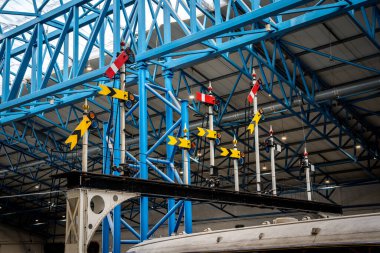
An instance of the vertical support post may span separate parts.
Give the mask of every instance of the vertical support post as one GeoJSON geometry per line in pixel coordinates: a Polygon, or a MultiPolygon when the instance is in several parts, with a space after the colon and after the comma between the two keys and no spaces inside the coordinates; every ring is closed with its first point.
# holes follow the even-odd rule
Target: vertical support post
{"type": "MultiPolygon", "coordinates": [[[[110,153],[108,147],[108,139],[109,139],[107,135],[108,127],[108,122],[104,122],[103,125],[103,143],[102,141],[103,147],[103,174],[108,174],[110,173],[109,169],[109,165],[110,153]]],[[[102,221],[102,253],[108,253],[109,251],[109,234],[110,228],[109,223],[107,217],[102,221]]]]}
{"type": "MultiPolygon", "coordinates": [[[[31,70],[31,75],[30,92],[33,93],[37,90],[37,63],[37,45],[34,45],[33,44],[31,52],[32,51],[31,61],[32,65],[31,70]]],[[[37,27],[34,29],[38,29],[37,27]]]]}
{"type": "Polygon", "coordinates": [[[304,157],[303,166],[305,169],[306,182],[307,198],[310,202],[312,200],[311,191],[310,171],[310,166],[308,158],[308,153],[305,147],[304,153],[304,157]]]}
{"type": "MultiPolygon", "coordinates": [[[[209,140],[210,146],[210,186],[216,186],[218,181],[218,171],[216,167],[215,166],[215,141],[212,139],[209,140]]],[[[214,130],[214,123],[213,106],[209,104],[208,108],[209,124],[209,128],[210,130],[214,130]]],[[[210,81],[209,84],[209,88],[208,86],[209,95],[212,95],[212,85],[210,81]]]]}
{"type": "Polygon", "coordinates": [[[42,76],[43,58],[43,49],[42,49],[44,44],[43,41],[44,40],[43,35],[43,26],[42,24],[38,24],[37,27],[38,31],[37,36],[37,63],[36,82],[36,91],[40,90],[42,83],[42,76]]]}
{"type": "MultiPolygon", "coordinates": [[[[138,82],[139,88],[139,131],[140,153],[140,179],[148,179],[147,153],[148,149],[148,141],[147,137],[148,133],[147,124],[148,126],[147,101],[147,93],[145,85],[146,75],[146,69],[147,67],[145,63],[140,63],[138,67],[138,74],[139,78],[138,82]]],[[[141,197],[140,210],[140,229],[141,241],[146,241],[149,228],[148,225],[148,207],[148,197],[141,197]]]]}
{"type": "MultiPolygon", "coordinates": [[[[147,153],[148,149],[148,131],[147,124],[148,116],[147,95],[147,91],[145,86],[147,66],[145,62],[137,62],[138,76],[139,104],[139,130],[140,160],[140,175],[139,173],[141,179],[148,179],[147,153]]],[[[137,13],[138,17],[138,29],[137,54],[143,53],[146,49],[146,23],[145,12],[146,10],[145,6],[146,4],[145,0],[138,0],[137,13]]],[[[146,240],[149,230],[149,212],[148,197],[140,197],[140,240],[142,241],[146,240]]],[[[163,24],[165,25],[171,25],[170,24],[163,24]]]]}
{"type": "MultiPolygon", "coordinates": [[[[220,4],[220,0],[214,0],[215,17],[215,25],[217,25],[221,23],[222,21],[221,9],[220,4]]],[[[217,38],[216,41],[217,44],[221,44],[222,42],[222,38],[217,38]]]]}
{"type": "Polygon", "coordinates": [[[69,47],[69,38],[68,33],[65,37],[64,43],[63,62],[63,81],[64,81],[68,80],[69,74],[69,47]]]}
{"type": "Polygon", "coordinates": [[[312,200],[311,197],[311,192],[310,177],[310,168],[308,167],[306,167],[306,173],[305,171],[306,177],[307,193],[307,198],[310,202],[312,200]]]}
{"type": "Polygon", "coordinates": [[[86,250],[87,252],[87,248],[84,247],[86,239],[85,238],[86,233],[85,218],[87,213],[85,209],[86,208],[85,199],[85,191],[82,189],[80,189],[79,192],[79,197],[78,202],[79,200],[78,215],[78,221],[79,225],[78,227],[79,233],[78,237],[79,237],[78,243],[79,249],[79,253],[85,253],[86,250]]]}
{"type": "Polygon", "coordinates": [[[72,77],[76,77],[78,73],[79,52],[79,11],[78,6],[74,6],[73,9],[73,56],[72,61],[73,59],[72,66],[72,77]]]}
{"type": "Polygon", "coordinates": [[[42,82],[42,72],[43,54],[42,56],[43,36],[42,31],[43,27],[42,24],[37,24],[39,25],[36,25],[35,29],[37,29],[37,34],[36,45],[33,46],[32,53],[32,64],[31,93],[34,93],[38,91],[42,82]]]}
{"type": "Polygon", "coordinates": [[[9,92],[10,88],[10,72],[11,52],[11,45],[12,47],[11,41],[8,37],[5,41],[5,54],[4,52],[5,57],[4,61],[3,74],[2,79],[3,77],[2,90],[2,97],[1,95],[2,100],[1,102],[3,103],[7,101],[8,101],[9,92]]]}
{"type": "MultiPolygon", "coordinates": [[[[181,103],[181,123],[183,131],[183,137],[188,140],[190,136],[189,131],[189,124],[188,105],[188,101],[186,100],[182,100],[181,103]]],[[[183,149],[182,151],[183,169],[183,180],[184,184],[189,185],[191,184],[191,176],[190,157],[189,152],[187,149],[183,149]]],[[[185,201],[184,204],[185,214],[184,218],[185,222],[185,232],[188,234],[192,233],[192,205],[191,201],[185,201]]]]}
{"type": "MultiPolygon", "coordinates": [[[[88,135],[89,131],[86,131],[83,136],[82,145],[82,172],[87,172],[88,158],[88,135]]],[[[89,108],[87,99],[85,99],[85,102],[83,106],[83,118],[84,120],[86,116],[87,117],[89,108]]]]}
{"type": "MultiPolygon", "coordinates": [[[[238,160],[236,159],[233,160],[234,170],[234,179],[235,187],[235,191],[239,192],[239,175],[238,164],[238,160]]],[[[233,144],[234,146],[234,150],[237,150],[237,141],[235,135],[234,137],[233,144]]]]}
{"type": "MultiPolygon", "coordinates": [[[[170,22],[171,16],[170,14],[171,10],[170,1],[164,1],[164,43],[171,43],[171,27],[170,22]]],[[[171,95],[170,97],[169,92],[174,93],[172,83],[173,74],[171,70],[165,69],[163,74],[165,82],[165,87],[167,91],[166,94],[166,99],[172,103],[171,95]]],[[[170,106],[166,105],[165,108],[165,120],[166,130],[170,129],[173,124],[173,110],[170,106]]],[[[175,212],[168,217],[168,236],[175,232],[176,224],[176,219],[175,212]]],[[[167,160],[174,160],[174,156],[172,155],[174,148],[173,146],[166,144],[167,156],[167,160]]],[[[167,164],[167,173],[169,178],[174,180],[174,172],[171,164],[167,164]]],[[[172,198],[168,198],[168,210],[172,210],[175,204],[175,200],[172,198]]],[[[172,57],[166,57],[166,60],[169,61],[172,57]]],[[[175,162],[171,161],[173,163],[175,162]]]]}
{"type": "MultiPolygon", "coordinates": [[[[120,38],[121,40],[120,33],[120,14],[121,6],[120,1],[116,0],[114,0],[113,3],[113,35],[114,39],[113,44],[113,48],[114,52],[119,52],[120,50],[120,38]]],[[[116,57],[116,55],[113,56],[116,57]]]]}
{"type": "Polygon", "coordinates": [[[195,33],[197,30],[197,25],[196,8],[196,0],[190,0],[190,27],[191,33],[195,33]]]}
{"type": "MultiPolygon", "coordinates": [[[[114,113],[113,117],[114,121],[114,128],[113,126],[114,134],[114,146],[113,159],[114,157],[113,165],[119,168],[121,156],[120,144],[121,142],[121,126],[120,122],[121,114],[119,102],[116,98],[113,101],[113,107],[114,113]]],[[[114,57],[116,57],[116,53],[120,51],[120,10],[120,1],[113,1],[113,43],[114,57]]],[[[113,238],[113,252],[121,252],[121,205],[119,205],[114,208],[113,215],[113,225],[114,229],[113,238]]],[[[120,80],[115,80],[115,88],[120,88],[120,80]]],[[[117,172],[114,172],[115,175],[121,175],[117,172]]]]}
{"type": "Polygon", "coordinates": [[[274,152],[275,146],[273,134],[272,125],[270,125],[270,132],[269,130],[270,136],[270,140],[269,138],[270,146],[271,166],[271,170],[272,186],[272,194],[276,196],[277,195],[276,180],[275,163],[275,159],[274,152]]]}
{"type": "MultiPolygon", "coordinates": [[[[120,112],[120,163],[124,165],[125,163],[126,148],[125,131],[125,109],[124,102],[123,100],[119,100],[120,112]]],[[[124,63],[119,70],[120,78],[120,89],[125,92],[125,87],[126,67],[124,63]]],[[[124,50],[124,42],[121,42],[121,50],[124,50]]]]}
{"type": "MultiPolygon", "coordinates": [[[[114,141],[113,150],[113,166],[119,167],[120,163],[120,153],[121,155],[120,148],[120,119],[119,102],[117,99],[113,99],[113,120],[114,141]]],[[[113,238],[113,252],[120,252],[121,244],[121,206],[119,205],[114,208],[113,213],[113,225],[114,229],[113,238]]],[[[115,89],[120,87],[118,79],[115,82],[115,89]]],[[[113,174],[118,176],[121,174],[114,170],[113,174]]]]}
{"type": "MultiPolygon", "coordinates": [[[[259,130],[258,123],[255,127],[254,133],[255,135],[255,147],[256,173],[257,192],[260,193],[261,193],[261,180],[260,163],[259,144],[259,130]]],[[[257,95],[258,94],[254,95],[254,104],[253,102],[254,110],[254,114],[255,116],[258,111],[257,106],[258,108],[257,101],[257,95]]]]}
{"type": "MultiPolygon", "coordinates": [[[[217,174],[214,167],[215,165],[215,141],[212,139],[209,140],[210,144],[210,167],[211,171],[210,174],[212,175],[217,174]]],[[[210,130],[214,130],[213,117],[214,119],[213,111],[213,107],[211,104],[209,107],[208,105],[209,123],[209,128],[210,130]]]]}
{"type": "Polygon", "coordinates": [[[105,39],[106,23],[104,23],[101,27],[99,33],[99,68],[104,66],[105,62],[105,39]]]}
{"type": "MultiPolygon", "coordinates": [[[[171,70],[164,70],[164,73],[165,87],[167,91],[166,94],[166,99],[172,103],[172,99],[168,92],[173,92],[172,82],[173,74],[171,70]]],[[[173,123],[173,108],[166,104],[165,109],[165,115],[166,131],[170,129],[172,127],[173,123]]],[[[170,236],[175,230],[176,220],[175,213],[173,212],[174,213],[170,215],[168,219],[168,235],[170,236]]],[[[167,160],[174,159],[174,156],[172,156],[174,146],[173,146],[166,144],[167,156],[167,160]]],[[[167,164],[167,174],[170,179],[174,180],[174,172],[172,166],[171,168],[171,164],[167,164]]],[[[172,198],[168,198],[168,210],[171,210],[174,206],[176,201],[172,198]]],[[[171,161],[172,163],[175,161],[171,161]]]]}

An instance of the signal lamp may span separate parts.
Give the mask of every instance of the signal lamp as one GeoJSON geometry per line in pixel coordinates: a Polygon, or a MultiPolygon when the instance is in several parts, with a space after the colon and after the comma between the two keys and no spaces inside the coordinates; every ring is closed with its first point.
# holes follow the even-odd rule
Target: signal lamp
{"type": "Polygon", "coordinates": [[[89,119],[90,117],[91,123],[91,127],[92,129],[96,129],[100,126],[99,125],[96,115],[93,111],[90,111],[88,114],[89,119]]]}
{"type": "Polygon", "coordinates": [[[96,118],[96,114],[92,111],[90,111],[89,114],[88,113],[90,119],[92,120],[96,118]]]}

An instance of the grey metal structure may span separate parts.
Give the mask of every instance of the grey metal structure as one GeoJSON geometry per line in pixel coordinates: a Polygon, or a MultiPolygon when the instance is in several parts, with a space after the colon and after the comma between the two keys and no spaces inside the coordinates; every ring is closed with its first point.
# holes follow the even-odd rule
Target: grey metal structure
{"type": "Polygon", "coordinates": [[[379,251],[380,239],[380,213],[372,213],[374,214],[337,217],[312,220],[296,221],[286,222],[286,219],[280,219],[274,220],[275,224],[269,224],[258,226],[234,229],[196,233],[189,235],[184,234],[168,237],[149,240],[135,246],[130,249],[127,253],[140,253],[145,252],[154,253],[217,252],[280,252],[287,252],[286,249],[297,253],[296,249],[302,249],[302,252],[308,252],[307,250],[313,248],[317,248],[317,252],[338,252],[337,249],[346,247],[353,248],[357,246],[374,247],[379,251]],[[286,223],[278,223],[281,221],[286,223]]]}

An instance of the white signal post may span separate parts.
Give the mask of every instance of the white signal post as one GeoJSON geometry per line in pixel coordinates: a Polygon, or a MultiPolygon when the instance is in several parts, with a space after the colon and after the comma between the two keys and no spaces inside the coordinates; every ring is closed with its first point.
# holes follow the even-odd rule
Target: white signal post
{"type": "MultiPolygon", "coordinates": [[[[234,179],[235,187],[235,191],[239,192],[239,178],[238,163],[238,159],[233,159],[234,169],[234,179]]],[[[234,148],[234,150],[237,150],[237,141],[235,137],[234,138],[233,142],[234,148]]]]}
{"type": "MultiPolygon", "coordinates": [[[[120,112],[120,162],[121,164],[125,164],[125,153],[126,149],[125,130],[125,107],[124,102],[123,100],[119,100],[120,112]]],[[[125,89],[125,80],[126,70],[125,63],[121,65],[120,72],[120,88],[124,93],[125,89]]],[[[125,43],[121,41],[121,51],[125,50],[124,49],[125,43]]]]}
{"type": "MultiPolygon", "coordinates": [[[[87,172],[88,156],[88,139],[89,131],[86,131],[83,136],[82,145],[82,172],[87,172]]],[[[89,108],[87,99],[85,99],[85,102],[83,106],[83,119],[85,119],[87,117],[89,108]]]]}
{"type": "MultiPolygon", "coordinates": [[[[215,151],[214,147],[215,145],[215,141],[212,139],[209,140],[210,146],[210,175],[211,177],[215,175],[216,173],[214,166],[215,166],[215,151]]],[[[214,130],[213,117],[213,105],[210,104],[208,107],[209,121],[209,128],[212,132],[214,130]]],[[[212,95],[212,86],[210,81],[209,84],[209,88],[208,86],[209,95],[212,95]]]]}
{"type": "MultiPolygon", "coordinates": [[[[254,133],[255,135],[255,150],[256,170],[256,174],[257,192],[260,193],[261,193],[261,174],[260,163],[259,144],[259,130],[258,123],[255,127],[254,133]]],[[[255,116],[258,111],[257,106],[258,108],[257,101],[257,92],[254,96],[253,106],[254,112],[254,114],[255,116]]],[[[253,68],[252,78],[253,76],[252,83],[254,85],[256,81],[256,74],[254,69],[253,68]]]]}
{"type": "MultiPolygon", "coordinates": [[[[189,151],[187,149],[183,149],[183,162],[184,184],[189,185],[189,151]]],[[[185,139],[188,139],[189,133],[188,135],[188,131],[186,127],[186,125],[183,131],[183,135],[185,139]]]]}
{"type": "Polygon", "coordinates": [[[305,172],[306,180],[307,194],[307,198],[310,202],[312,200],[311,189],[310,172],[310,166],[308,158],[308,153],[305,147],[304,154],[305,172]]]}
{"type": "Polygon", "coordinates": [[[272,125],[270,125],[270,139],[269,139],[271,147],[270,145],[271,166],[271,170],[272,184],[272,194],[276,196],[277,194],[276,181],[275,162],[275,158],[274,154],[275,146],[274,140],[273,133],[272,125]]]}

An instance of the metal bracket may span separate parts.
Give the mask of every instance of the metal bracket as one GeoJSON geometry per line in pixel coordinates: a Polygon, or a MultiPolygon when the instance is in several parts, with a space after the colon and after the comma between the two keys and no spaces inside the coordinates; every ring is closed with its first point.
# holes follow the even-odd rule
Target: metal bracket
{"type": "Polygon", "coordinates": [[[66,222],[65,245],[65,253],[83,253],[87,252],[87,247],[99,225],[106,216],[109,213],[118,205],[129,199],[140,196],[138,193],[129,193],[97,189],[75,188],[77,189],[72,189],[67,192],[66,222]]]}

